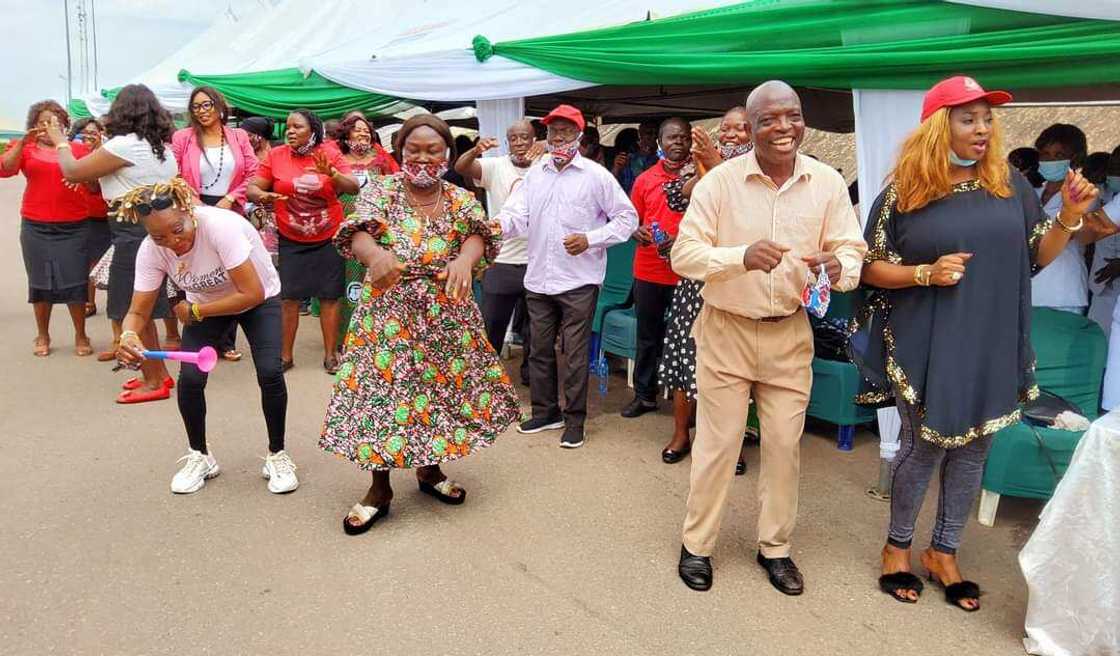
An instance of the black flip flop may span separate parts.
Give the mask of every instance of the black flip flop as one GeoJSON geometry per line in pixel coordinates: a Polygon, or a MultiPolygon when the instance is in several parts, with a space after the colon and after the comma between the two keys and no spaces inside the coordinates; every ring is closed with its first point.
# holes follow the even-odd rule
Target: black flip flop
{"type": "Polygon", "coordinates": [[[360,535],[366,532],[379,520],[385,517],[389,514],[389,510],[390,504],[386,503],[383,507],[379,508],[372,506],[364,506],[358,502],[343,519],[343,529],[346,534],[352,536],[360,535]],[[368,517],[362,524],[354,525],[348,521],[351,514],[356,514],[359,518],[368,517]]]}
{"type": "Polygon", "coordinates": [[[419,490],[424,493],[429,495],[446,504],[451,505],[460,505],[465,502],[467,491],[449,479],[446,479],[434,485],[422,481],[418,481],[419,490]],[[454,496],[449,493],[451,489],[457,489],[461,492],[458,496],[454,496]]]}
{"type": "Polygon", "coordinates": [[[879,577],[879,586],[882,591],[889,595],[897,601],[904,603],[917,603],[917,599],[910,599],[896,594],[900,591],[914,591],[920,596],[924,588],[924,585],[920,578],[910,572],[894,572],[896,573],[886,574],[879,577]]]}

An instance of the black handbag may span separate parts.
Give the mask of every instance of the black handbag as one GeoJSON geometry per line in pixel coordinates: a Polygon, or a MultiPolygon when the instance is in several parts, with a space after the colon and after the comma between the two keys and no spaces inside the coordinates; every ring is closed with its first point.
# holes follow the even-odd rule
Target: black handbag
{"type": "Polygon", "coordinates": [[[1057,416],[1063,412],[1070,412],[1078,415],[1083,414],[1079,408],[1067,400],[1046,390],[1040,390],[1040,394],[1036,399],[1024,403],[1022,409],[1023,420],[1035,426],[1048,427],[1053,426],[1057,416]]]}

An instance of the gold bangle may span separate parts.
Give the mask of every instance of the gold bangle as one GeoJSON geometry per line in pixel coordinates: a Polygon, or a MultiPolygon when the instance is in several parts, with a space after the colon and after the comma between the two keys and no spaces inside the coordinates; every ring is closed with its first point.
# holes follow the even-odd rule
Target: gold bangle
{"type": "Polygon", "coordinates": [[[929,278],[926,274],[929,265],[921,264],[915,267],[913,279],[918,286],[929,286],[929,278]]]}
{"type": "Polygon", "coordinates": [[[192,316],[196,322],[201,322],[203,319],[200,312],[200,307],[198,303],[192,303],[190,308],[192,316]]]}
{"type": "Polygon", "coordinates": [[[119,339],[123,339],[127,337],[134,337],[139,339],[139,335],[134,331],[130,330],[126,330],[121,332],[119,339]]]}
{"type": "Polygon", "coordinates": [[[1060,215],[1057,215],[1054,220],[1060,229],[1070,234],[1076,233],[1078,231],[1084,226],[1084,216],[1079,217],[1079,219],[1076,225],[1072,227],[1068,226],[1061,220],[1060,215]]]}

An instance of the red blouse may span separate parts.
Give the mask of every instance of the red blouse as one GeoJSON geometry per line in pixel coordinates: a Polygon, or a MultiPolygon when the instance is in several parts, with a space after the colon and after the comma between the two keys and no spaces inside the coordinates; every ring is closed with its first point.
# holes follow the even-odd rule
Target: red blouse
{"type": "MultiPolygon", "coordinates": [[[[22,200],[21,215],[26,219],[42,222],[70,222],[88,218],[90,204],[84,185],[74,189],[66,186],[58,160],[58,150],[51,147],[42,147],[36,142],[24,145],[17,168],[9,171],[0,166],[0,177],[12,177],[21,171],[27,180],[22,200]]],[[[72,143],[71,148],[75,158],[82,158],[91,151],[84,144],[72,143]]],[[[9,147],[15,147],[15,141],[9,147]]]]}

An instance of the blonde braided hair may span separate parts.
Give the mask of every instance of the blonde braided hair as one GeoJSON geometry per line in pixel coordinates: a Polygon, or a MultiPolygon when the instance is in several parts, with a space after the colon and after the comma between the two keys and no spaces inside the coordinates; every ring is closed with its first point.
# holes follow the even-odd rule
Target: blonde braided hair
{"type": "Polygon", "coordinates": [[[116,221],[126,221],[136,224],[142,218],[138,210],[138,205],[150,203],[154,197],[171,196],[173,208],[188,212],[193,216],[194,198],[192,190],[183,178],[177,176],[166,182],[157,183],[136,187],[124,194],[114,201],[116,221]]]}

